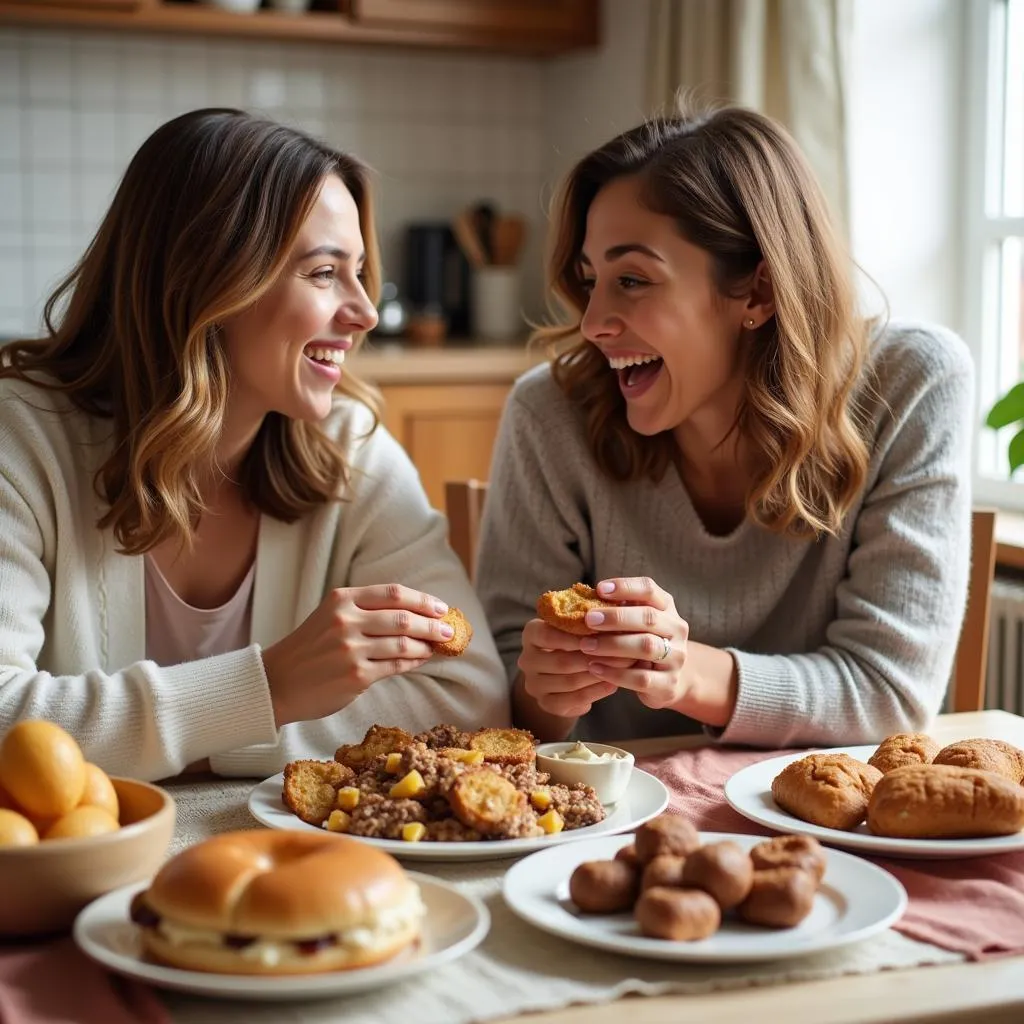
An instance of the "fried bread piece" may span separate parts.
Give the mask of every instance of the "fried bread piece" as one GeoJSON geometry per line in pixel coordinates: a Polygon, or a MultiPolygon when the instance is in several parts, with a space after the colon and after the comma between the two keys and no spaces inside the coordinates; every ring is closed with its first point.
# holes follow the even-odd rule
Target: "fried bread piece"
{"type": "Polygon", "coordinates": [[[548,624],[565,632],[577,635],[592,635],[595,631],[585,624],[584,617],[588,611],[616,607],[615,605],[601,600],[593,588],[583,583],[575,583],[569,589],[545,592],[537,601],[537,616],[548,624]]]}
{"type": "Polygon", "coordinates": [[[864,820],[872,791],[883,775],[877,768],[858,761],[846,754],[819,753],[806,756],[789,764],[773,780],[771,789],[773,798],[782,809],[801,819],[827,828],[851,830],[864,820]]]}
{"type": "Polygon", "coordinates": [[[972,739],[951,744],[943,748],[935,755],[933,763],[939,765],[943,764],[995,772],[1019,784],[1024,782],[1024,751],[1005,741],[989,739],[972,739]]]}
{"type": "Polygon", "coordinates": [[[284,771],[283,798],[285,805],[303,821],[319,827],[334,808],[338,789],[353,782],[355,777],[354,772],[348,767],[335,761],[319,761],[310,759],[293,761],[287,764],[284,771]]]}
{"type": "Polygon", "coordinates": [[[454,631],[453,636],[446,641],[433,643],[432,646],[435,654],[443,657],[456,657],[461,655],[469,645],[473,634],[473,630],[471,625],[459,608],[452,607],[440,620],[451,626],[454,631]]]}
{"type": "Polygon", "coordinates": [[[940,750],[938,743],[925,733],[898,733],[885,738],[868,760],[868,764],[879,769],[883,774],[905,765],[931,763],[940,750]]]}
{"type": "Polygon", "coordinates": [[[366,733],[361,743],[352,745],[342,745],[336,751],[334,756],[336,761],[358,771],[369,765],[375,756],[400,751],[414,741],[412,735],[400,728],[382,726],[375,724],[366,733]]]}
{"type": "Polygon", "coordinates": [[[929,765],[906,766],[889,773],[875,786],[868,809],[868,826],[873,834],[901,838],[969,838],[1013,834],[1024,828],[1024,788],[1002,775],[986,770],[933,763],[929,765]]]}
{"type": "Polygon", "coordinates": [[[525,764],[534,764],[536,759],[535,739],[529,731],[510,728],[484,728],[471,735],[468,749],[481,751],[486,762],[502,765],[525,764]]]}
{"type": "Polygon", "coordinates": [[[526,795],[515,788],[513,784],[489,768],[483,767],[465,772],[456,779],[448,794],[448,799],[454,815],[466,826],[484,835],[496,835],[506,831],[511,822],[521,820],[528,808],[526,795]]]}

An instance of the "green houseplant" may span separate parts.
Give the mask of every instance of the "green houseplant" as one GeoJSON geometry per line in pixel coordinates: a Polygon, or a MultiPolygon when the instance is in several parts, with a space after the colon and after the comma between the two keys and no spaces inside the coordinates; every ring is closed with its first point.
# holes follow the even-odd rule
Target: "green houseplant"
{"type": "Polygon", "coordinates": [[[1008,454],[1011,474],[1024,464],[1024,381],[1015,385],[993,405],[986,418],[986,426],[995,429],[999,429],[1016,424],[1022,424],[1009,443],[1008,454]]]}

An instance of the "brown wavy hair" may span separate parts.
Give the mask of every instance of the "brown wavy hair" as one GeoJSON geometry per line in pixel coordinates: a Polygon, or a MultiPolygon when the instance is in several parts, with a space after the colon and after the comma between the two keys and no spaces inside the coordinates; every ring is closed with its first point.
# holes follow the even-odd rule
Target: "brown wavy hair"
{"type": "Polygon", "coordinates": [[[538,329],[534,339],[553,344],[552,375],[567,396],[582,409],[591,448],[600,469],[614,480],[661,479],[679,454],[671,431],[647,438],[628,427],[624,400],[601,352],[580,337],[580,321],[587,304],[580,263],[589,207],[603,186],[622,176],[637,176],[646,208],[673,219],[682,237],[710,254],[716,288],[722,295],[741,296],[763,259],[773,286],[776,312],[743,348],[745,391],[733,426],[752,443],[760,467],[747,493],[746,514],[772,531],[802,535],[835,534],[864,483],[869,454],[858,400],[872,327],[857,311],[850,259],[833,228],[824,197],[796,144],[776,122],[750,110],[731,107],[655,118],[615,138],[581,160],[569,174],[556,199],[548,261],[548,282],[561,322],[538,329]]]}
{"type": "MultiPolygon", "coordinates": [[[[211,465],[228,403],[230,374],[217,323],[258,301],[274,284],[327,175],[339,175],[356,202],[366,251],[365,288],[374,303],[379,295],[380,272],[368,172],[362,163],[297,130],[232,109],[202,109],[182,115],[159,127],[144,143],[127,168],[111,206],[84,256],[45,303],[46,337],[10,343],[0,361],[0,377],[14,377],[64,394],[84,413],[112,421],[113,445],[94,482],[98,494],[109,506],[97,526],[111,529],[125,554],[140,554],[176,534],[186,546],[203,507],[198,485],[200,473],[211,465]]],[[[259,510],[289,523],[342,494],[351,474],[340,448],[318,426],[272,413],[265,418],[239,473],[244,496],[259,510]]],[[[379,393],[347,373],[337,390],[369,406],[376,427],[380,410],[379,393]]]]}

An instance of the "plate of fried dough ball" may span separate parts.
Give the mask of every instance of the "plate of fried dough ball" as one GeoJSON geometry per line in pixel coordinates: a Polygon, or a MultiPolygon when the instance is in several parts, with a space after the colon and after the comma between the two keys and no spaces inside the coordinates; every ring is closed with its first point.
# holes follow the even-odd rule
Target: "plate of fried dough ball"
{"type": "Polygon", "coordinates": [[[830,845],[889,856],[938,859],[984,856],[1024,849],[1024,751],[1001,740],[978,738],[960,741],[944,746],[925,733],[899,733],[885,738],[880,744],[836,748],[776,757],[751,765],[733,775],[725,784],[725,797],[740,814],[773,830],[810,836],[830,845]]]}
{"type": "Polygon", "coordinates": [[[824,848],[814,838],[792,835],[769,838],[725,833],[700,833],[681,815],[663,814],[639,827],[635,834],[594,839],[533,854],[510,869],[504,879],[503,898],[515,914],[538,928],[574,942],[632,956],[664,960],[725,963],[751,962],[799,957],[860,941],[891,926],[904,912],[908,898],[901,884],[883,869],[845,853],[824,848]]]}

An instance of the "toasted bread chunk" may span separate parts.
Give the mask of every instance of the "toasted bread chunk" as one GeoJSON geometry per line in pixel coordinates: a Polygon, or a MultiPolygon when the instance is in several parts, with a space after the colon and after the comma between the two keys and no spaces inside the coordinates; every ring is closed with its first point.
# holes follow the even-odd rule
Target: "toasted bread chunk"
{"type": "Polygon", "coordinates": [[[334,756],[336,761],[358,771],[368,766],[375,756],[400,751],[414,741],[412,735],[400,728],[382,726],[374,724],[366,733],[361,743],[352,745],[342,745],[336,751],[334,756]]]}
{"type": "Polygon", "coordinates": [[[525,730],[506,728],[483,728],[472,735],[469,741],[469,749],[481,751],[486,762],[502,765],[529,764],[536,762],[535,739],[531,733],[525,730]]]}
{"type": "Polygon", "coordinates": [[[285,805],[304,822],[319,826],[329,817],[336,805],[337,791],[352,782],[355,776],[351,768],[334,761],[299,760],[287,764],[284,771],[283,798],[285,805]]]}
{"type": "Polygon", "coordinates": [[[494,835],[506,831],[508,823],[523,816],[527,809],[526,796],[500,775],[485,766],[465,772],[457,778],[448,795],[449,802],[454,814],[464,825],[484,835],[494,835]]]}
{"type": "Polygon", "coordinates": [[[569,589],[545,592],[538,600],[537,607],[538,617],[548,624],[565,632],[577,635],[590,635],[596,632],[586,625],[584,619],[587,611],[617,607],[600,599],[593,588],[583,583],[575,583],[569,589]]]}
{"type": "Polygon", "coordinates": [[[456,657],[461,655],[469,645],[473,634],[472,626],[460,610],[453,607],[442,617],[441,621],[446,623],[452,627],[454,631],[453,636],[447,641],[433,643],[432,646],[435,654],[444,657],[456,657]]]}

